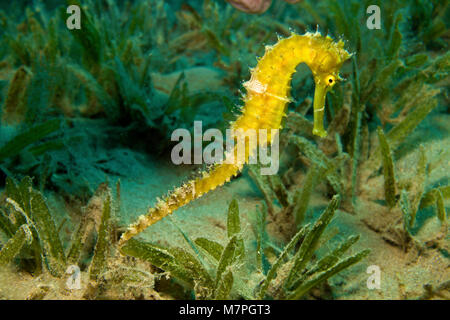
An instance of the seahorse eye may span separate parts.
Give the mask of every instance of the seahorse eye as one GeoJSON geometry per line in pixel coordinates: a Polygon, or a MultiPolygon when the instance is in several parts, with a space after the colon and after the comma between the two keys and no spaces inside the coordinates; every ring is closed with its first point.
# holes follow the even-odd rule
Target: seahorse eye
{"type": "Polygon", "coordinates": [[[326,84],[329,86],[334,85],[334,84],[336,80],[334,76],[333,75],[329,75],[326,79],[326,84]]]}

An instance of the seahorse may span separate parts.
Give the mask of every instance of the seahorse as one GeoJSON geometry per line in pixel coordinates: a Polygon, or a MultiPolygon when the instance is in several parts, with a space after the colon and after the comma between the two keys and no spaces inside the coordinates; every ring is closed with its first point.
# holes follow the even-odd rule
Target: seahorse
{"type": "MultiPolygon", "coordinates": [[[[298,64],[304,63],[310,68],[315,82],[315,89],[313,107],[314,114],[313,125],[313,134],[322,137],[327,135],[323,125],[323,119],[326,95],[329,90],[340,80],[339,71],[344,62],[352,56],[344,48],[344,42],[340,39],[337,43],[329,36],[322,36],[318,31],[314,33],[308,32],[302,35],[292,33],[289,37],[280,39],[274,46],[266,46],[265,53],[259,60],[256,67],[251,70],[251,79],[243,84],[247,92],[243,98],[244,104],[241,114],[229,127],[236,132],[245,132],[249,129],[257,130],[266,129],[268,141],[258,140],[258,145],[272,143],[274,136],[269,133],[273,129],[280,129],[287,105],[290,100],[290,82],[298,64]]],[[[248,162],[249,157],[255,154],[255,149],[250,149],[246,143],[244,161],[226,161],[236,153],[236,149],[225,154],[224,161],[214,164],[199,177],[192,180],[175,189],[162,199],[158,199],[157,204],[142,216],[123,233],[119,242],[119,246],[151,225],[183,206],[206,193],[213,190],[227,182],[241,171],[244,164],[248,162]]],[[[237,139],[246,139],[238,134],[237,139]]]]}

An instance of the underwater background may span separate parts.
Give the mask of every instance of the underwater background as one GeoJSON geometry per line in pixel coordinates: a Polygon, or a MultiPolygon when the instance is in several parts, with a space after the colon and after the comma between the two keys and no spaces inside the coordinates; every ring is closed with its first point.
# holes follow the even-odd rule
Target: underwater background
{"type": "Polygon", "coordinates": [[[448,0],[364,1],[355,0],[245,1],[197,0],[73,1],[14,1],[0,1],[0,299],[450,299],[450,242],[448,229],[450,153],[449,77],[450,65],[448,0]],[[179,127],[193,131],[194,120],[202,121],[204,130],[215,127],[224,132],[243,106],[244,82],[250,79],[250,68],[254,68],[268,45],[275,45],[279,38],[316,31],[344,41],[346,49],[354,55],[341,67],[342,80],[327,95],[325,118],[328,135],[325,139],[312,135],[314,78],[306,65],[299,65],[292,79],[291,100],[280,136],[280,170],[276,176],[260,176],[257,165],[250,165],[228,183],[177,210],[119,248],[118,240],[127,227],[170,190],[199,175],[202,165],[173,165],[170,155],[175,142],[171,141],[172,132],[179,127]],[[69,5],[80,7],[81,29],[68,29],[69,5]],[[380,7],[380,28],[370,28],[368,6],[380,7]]]}

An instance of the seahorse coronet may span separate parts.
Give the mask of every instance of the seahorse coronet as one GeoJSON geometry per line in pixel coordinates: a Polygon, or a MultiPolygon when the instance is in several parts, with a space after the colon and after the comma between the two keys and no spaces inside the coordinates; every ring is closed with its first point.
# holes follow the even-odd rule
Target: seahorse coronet
{"type": "MultiPolygon", "coordinates": [[[[300,35],[293,33],[288,37],[284,38],[277,34],[278,41],[274,46],[267,45],[263,56],[257,59],[258,63],[255,68],[250,68],[250,80],[242,83],[247,92],[242,95],[244,105],[241,109],[241,113],[234,122],[230,122],[230,128],[234,130],[241,129],[245,132],[250,129],[256,130],[267,129],[267,141],[258,140],[259,146],[263,147],[271,143],[273,138],[270,129],[281,129],[282,121],[286,114],[286,106],[291,100],[290,93],[290,85],[291,79],[297,65],[304,62],[311,70],[315,82],[314,105],[314,121],[313,134],[323,137],[327,136],[323,126],[326,93],[341,79],[339,71],[344,62],[353,55],[344,49],[345,43],[342,39],[335,41],[328,35],[322,36],[317,27],[317,32],[310,32],[300,35]]],[[[240,172],[251,156],[255,155],[256,149],[245,150],[245,158],[238,163],[234,157],[236,150],[236,145],[234,150],[225,153],[225,160],[211,166],[199,176],[175,189],[162,199],[158,199],[155,207],[148,210],[146,214],[140,217],[136,223],[131,225],[121,237],[119,246],[148,227],[181,207],[224,184],[240,172]],[[228,164],[227,160],[235,159],[228,164]]]]}

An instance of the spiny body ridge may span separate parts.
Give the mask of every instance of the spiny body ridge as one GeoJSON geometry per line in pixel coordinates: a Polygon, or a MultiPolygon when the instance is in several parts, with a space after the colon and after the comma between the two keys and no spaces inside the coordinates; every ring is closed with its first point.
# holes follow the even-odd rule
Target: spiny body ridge
{"type": "MultiPolygon", "coordinates": [[[[314,106],[314,126],[313,133],[322,137],[326,136],[326,132],[323,127],[323,117],[326,94],[340,78],[339,71],[342,65],[352,55],[344,49],[344,44],[342,40],[335,42],[330,36],[323,36],[318,32],[313,33],[309,32],[303,35],[292,34],[289,38],[280,39],[274,46],[266,46],[264,55],[258,59],[258,65],[250,70],[251,78],[243,84],[247,92],[243,97],[244,105],[241,110],[242,112],[235,121],[230,124],[230,128],[237,132],[240,128],[244,133],[249,129],[257,130],[262,129],[267,129],[267,141],[258,140],[258,145],[270,145],[274,138],[271,134],[271,129],[281,129],[282,118],[286,115],[286,106],[291,101],[290,94],[290,81],[297,65],[301,63],[306,63],[313,73],[315,83],[314,106]]],[[[225,160],[212,166],[199,177],[195,178],[170,192],[164,199],[159,199],[156,205],[143,215],[122,235],[119,245],[123,245],[127,240],[141,232],[146,228],[183,206],[206,193],[213,190],[227,182],[241,171],[244,165],[256,151],[246,146],[244,161],[240,163],[235,161],[230,163],[226,160],[236,151],[236,145],[232,153],[225,153],[225,160]]],[[[237,141],[243,138],[239,132],[236,136],[237,141]]]]}

